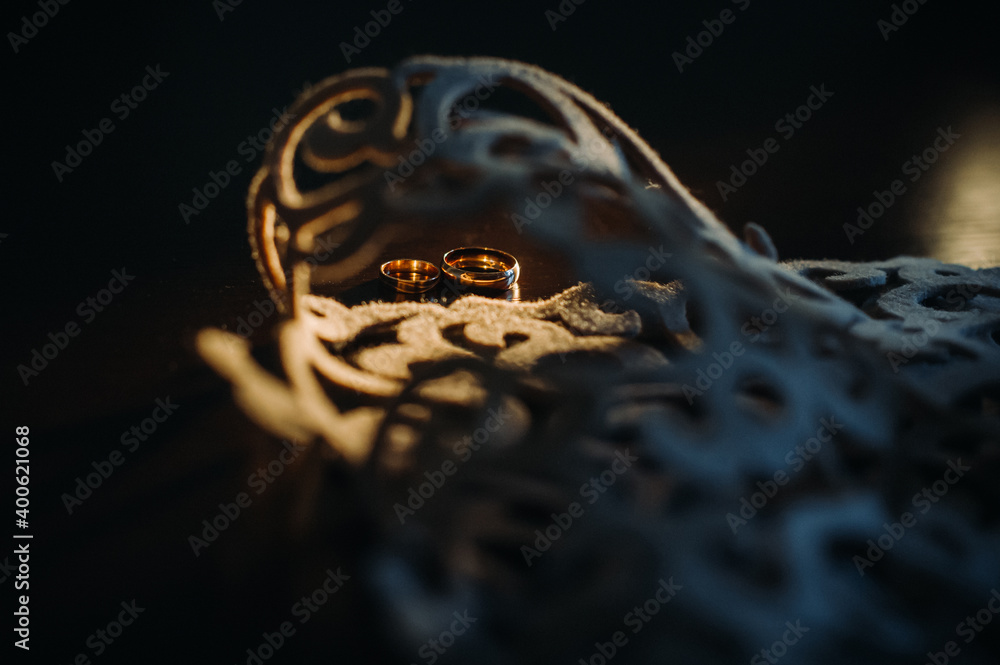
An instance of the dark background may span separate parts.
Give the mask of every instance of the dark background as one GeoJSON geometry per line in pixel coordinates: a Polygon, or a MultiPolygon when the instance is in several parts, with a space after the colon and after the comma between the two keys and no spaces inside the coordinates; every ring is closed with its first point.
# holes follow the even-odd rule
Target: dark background
{"type": "MultiPolygon", "coordinates": [[[[403,2],[404,10],[348,64],[338,46],[386,4],[244,1],[221,17],[210,1],[176,4],[75,1],[63,6],[18,52],[4,45],[7,152],[0,256],[7,300],[3,315],[5,432],[22,423],[32,427],[32,512],[37,554],[32,571],[33,646],[52,650],[44,662],[70,662],[91,634],[115,616],[117,603],[134,597],[148,612],[95,662],[114,658],[174,659],[205,645],[205,662],[234,662],[282,619],[292,601],[323,577],[299,571],[305,551],[342,553],[325,565],[348,565],[350,505],[325,517],[340,529],[318,544],[288,524],[293,484],[317,481],[307,468],[267,495],[204,556],[194,559],[185,538],[245,484],[246,469],[274,457],[274,448],[229,402],[229,388],[202,365],[192,351],[192,334],[203,326],[235,327],[266,295],[249,255],[243,199],[260,155],[248,163],[237,147],[305,86],[354,66],[390,66],[411,54],[494,55],[539,64],[605,101],[659,152],[684,183],[736,232],[749,220],[769,229],[782,258],[881,259],[904,253],[981,266],[1000,263],[1000,88],[996,70],[995,21],[968,3],[927,2],[885,41],[876,23],[892,13],[891,3],[752,2],[744,12],[728,1],[667,4],[587,0],[553,31],[544,13],[560,3],[403,2]],[[155,398],[169,396],[182,407],[71,516],[59,498],[114,449],[122,432],[150,415],[155,398]],[[933,143],[938,128],[951,126],[962,137],[863,235],[849,242],[843,228],[901,173],[901,164],[933,143]],[[834,95],[725,203],[715,183],[771,136],[777,119],[804,103],[811,86],[825,85],[834,95]],[[728,7],[737,19],[680,74],[670,56],[728,7]],[[51,164],[107,116],[117,127],[60,183],[51,164]],[[187,225],[177,208],[234,158],[243,171],[187,225]],[[15,369],[72,320],[82,331],[26,386],[15,369]],[[136,278],[92,323],[84,323],[75,309],[123,267],[136,278]],[[142,81],[148,64],[170,74],[124,121],[110,110],[111,101],[142,81]]],[[[281,657],[337,636],[340,653],[381,647],[364,643],[367,626],[347,595],[281,657]]],[[[5,32],[21,30],[22,16],[40,11],[35,1],[5,4],[0,23],[5,32]]],[[[4,621],[13,605],[12,579],[1,582],[4,621]]],[[[13,549],[4,536],[0,561],[13,549]]]]}

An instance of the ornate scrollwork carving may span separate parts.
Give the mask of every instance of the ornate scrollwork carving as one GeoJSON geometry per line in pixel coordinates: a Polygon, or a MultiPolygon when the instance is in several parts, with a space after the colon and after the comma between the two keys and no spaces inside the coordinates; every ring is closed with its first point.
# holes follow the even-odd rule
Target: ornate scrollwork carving
{"type": "Polygon", "coordinates": [[[198,344],[207,361],[229,380],[248,415],[278,436],[324,441],[357,469],[379,537],[369,578],[403,654],[415,651],[422,628],[462,607],[473,608],[486,626],[447,654],[457,662],[493,652],[503,663],[573,659],[621,627],[623,609],[642,601],[670,576],[684,586],[627,658],[658,663],[665,653],[703,662],[732,662],[770,643],[771,628],[799,617],[813,632],[796,647],[798,662],[842,662],[862,650],[876,663],[925,652],[945,623],[938,610],[972,608],[1000,577],[996,478],[1000,435],[1000,273],[905,257],[882,262],[779,261],[765,231],[750,224],[742,242],[686,191],[652,149],[602,104],[577,87],[535,67],[499,59],[410,59],[391,70],[357,70],[322,82],[291,108],[297,120],[276,135],[249,192],[250,236],[263,280],[289,316],[276,331],[284,378],[266,373],[232,334],[204,330],[198,344]],[[371,263],[398,230],[437,232],[500,216],[538,245],[566,256],[581,285],[539,302],[515,303],[471,296],[450,303],[372,303],[351,307],[312,292],[315,285],[343,279],[371,263]],[[857,562],[883,527],[914,508],[912,496],[953,469],[968,466],[938,506],[872,571],[857,562]],[[576,501],[587,510],[537,562],[523,551],[576,501]],[[449,463],[458,471],[415,508],[407,494],[449,463]],[[617,459],[615,471],[591,505],[587,479],[603,478],[617,459]],[[525,203],[549,195],[544,215],[525,215],[525,203]],[[456,112],[469,95],[481,101],[474,112],[456,112]],[[764,505],[740,503],[766,487],[764,505]],[[502,90],[521,112],[496,104],[502,90]],[[338,246],[317,261],[318,244],[338,246]]]}

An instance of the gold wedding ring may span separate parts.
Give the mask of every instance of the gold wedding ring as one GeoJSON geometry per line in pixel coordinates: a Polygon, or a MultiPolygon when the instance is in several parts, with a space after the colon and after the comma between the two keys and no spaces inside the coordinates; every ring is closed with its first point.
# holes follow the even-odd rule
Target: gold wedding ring
{"type": "Polygon", "coordinates": [[[496,249],[481,247],[462,247],[451,250],[444,254],[441,270],[445,277],[456,282],[460,287],[499,290],[504,291],[516,283],[519,277],[520,267],[515,257],[508,253],[496,249]]]}
{"type": "Polygon", "coordinates": [[[440,276],[440,270],[430,262],[416,259],[396,259],[382,264],[380,268],[380,280],[397,291],[405,293],[420,293],[428,290],[436,284],[440,276]]]}

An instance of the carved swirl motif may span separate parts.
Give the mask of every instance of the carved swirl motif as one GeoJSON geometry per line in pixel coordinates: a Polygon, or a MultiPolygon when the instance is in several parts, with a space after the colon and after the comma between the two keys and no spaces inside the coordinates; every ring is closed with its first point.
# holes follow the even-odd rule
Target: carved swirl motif
{"type": "Polygon", "coordinates": [[[642,602],[669,576],[684,586],[628,658],[653,663],[673,654],[689,662],[734,662],[773,642],[773,627],[798,618],[813,631],[796,646],[796,662],[847,662],[859,648],[878,662],[922,655],[949,629],[937,610],[975,609],[1000,579],[998,489],[1000,426],[1000,273],[905,257],[868,265],[833,261],[779,262],[765,231],[751,224],[742,242],[686,191],[656,154],[603,104],[570,83],[530,65],[499,60],[422,57],[388,70],[357,70],[323,81],[292,107],[296,122],[276,134],[248,197],[250,237],[264,282],[289,315],[276,335],[285,379],[264,372],[234,335],[203,330],[198,346],[209,363],[234,384],[237,399],[251,417],[279,437],[323,440],[352,464],[371,499],[371,522],[379,533],[371,590],[390,610],[388,631],[405,657],[457,608],[468,607],[485,627],[446,654],[457,663],[496,654],[496,662],[571,662],[621,627],[623,608],[642,602]],[[451,304],[371,303],[351,308],[311,293],[314,284],[340,281],[369,264],[395,231],[473,224],[484,214],[501,214],[535,243],[565,253],[583,284],[539,303],[510,303],[468,296],[451,304]],[[870,540],[912,506],[913,493],[943,477],[957,459],[970,468],[937,507],[872,572],[856,562],[870,540]],[[617,460],[627,468],[537,562],[524,550],[581,496],[588,478],[601,477],[617,460]],[[421,509],[406,508],[407,493],[448,462],[460,469],[421,509]],[[567,168],[578,175],[539,217],[523,216],[524,205],[567,168]],[[741,513],[741,502],[780,473],[786,480],[764,506],[741,513]],[[612,241],[588,233],[595,224],[624,231],[612,241]],[[521,113],[499,106],[499,90],[515,96],[521,113]],[[456,113],[459,101],[481,99],[476,112],[456,113]]]}

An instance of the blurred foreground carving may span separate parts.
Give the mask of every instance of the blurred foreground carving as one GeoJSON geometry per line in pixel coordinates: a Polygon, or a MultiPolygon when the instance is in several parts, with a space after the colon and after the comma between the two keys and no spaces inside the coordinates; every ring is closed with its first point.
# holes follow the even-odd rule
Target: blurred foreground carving
{"type": "Polygon", "coordinates": [[[375,621],[401,662],[411,662],[425,643],[453,627],[456,612],[477,618],[437,657],[442,662],[551,663],[614,657],[619,663],[729,663],[787,650],[790,663],[911,662],[955,639],[965,663],[987,662],[1000,646],[996,631],[956,637],[957,624],[986,606],[1000,581],[1000,268],[977,270],[908,256],[875,263],[780,261],[765,231],[751,224],[740,241],[686,190],[654,152],[605,106],[570,83],[534,67],[505,60],[422,58],[407,60],[394,69],[352,71],[315,86],[290,109],[297,121],[276,134],[249,194],[250,234],[263,281],[288,315],[275,332],[283,377],[262,369],[243,340],[216,329],[199,334],[204,359],[234,384],[236,399],[250,417],[277,436],[329,444],[330,463],[351,464],[370,512],[363,516],[375,534],[363,578],[379,610],[375,621]],[[399,229],[437,235],[497,215],[572,266],[581,285],[539,302],[519,303],[468,295],[451,303],[371,303],[350,307],[314,291],[366,268],[399,229]]]}

